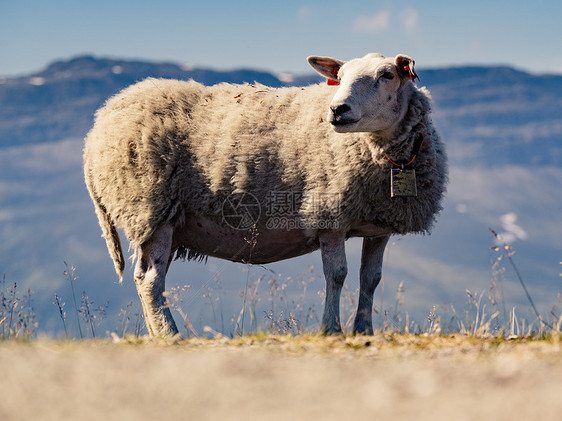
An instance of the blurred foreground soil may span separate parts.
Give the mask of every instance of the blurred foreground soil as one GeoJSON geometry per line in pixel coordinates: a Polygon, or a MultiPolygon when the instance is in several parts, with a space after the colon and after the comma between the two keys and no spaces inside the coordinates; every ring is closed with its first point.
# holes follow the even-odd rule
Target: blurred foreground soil
{"type": "Polygon", "coordinates": [[[69,341],[35,340],[28,343],[0,342],[0,420],[298,420],[402,419],[407,420],[522,420],[527,419],[562,420],[562,348],[559,337],[546,340],[507,340],[433,336],[395,335],[379,335],[371,337],[245,337],[241,339],[192,339],[177,341],[151,341],[144,339],[93,341],[69,341]]]}

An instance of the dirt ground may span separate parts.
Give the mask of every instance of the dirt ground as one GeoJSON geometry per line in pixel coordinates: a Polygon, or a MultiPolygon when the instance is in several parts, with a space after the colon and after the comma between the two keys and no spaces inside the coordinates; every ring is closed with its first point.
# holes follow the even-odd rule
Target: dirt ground
{"type": "Polygon", "coordinates": [[[259,337],[229,340],[225,339],[158,342],[144,340],[83,342],[35,340],[25,344],[9,341],[0,343],[0,420],[290,420],[402,419],[407,420],[562,420],[562,349],[559,338],[538,341],[520,340],[485,340],[461,337],[425,337],[400,335],[347,338],[319,338],[259,337]]]}

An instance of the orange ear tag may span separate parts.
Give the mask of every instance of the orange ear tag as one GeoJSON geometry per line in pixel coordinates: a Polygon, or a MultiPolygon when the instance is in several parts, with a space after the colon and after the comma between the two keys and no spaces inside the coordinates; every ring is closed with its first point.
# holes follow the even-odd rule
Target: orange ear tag
{"type": "Polygon", "coordinates": [[[331,86],[335,86],[340,85],[340,81],[339,80],[327,79],[327,85],[331,86]]]}

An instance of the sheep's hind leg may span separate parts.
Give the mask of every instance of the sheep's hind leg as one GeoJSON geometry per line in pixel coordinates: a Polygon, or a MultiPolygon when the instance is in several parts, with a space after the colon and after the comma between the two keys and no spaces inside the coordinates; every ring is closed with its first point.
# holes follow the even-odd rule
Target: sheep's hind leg
{"type": "Polygon", "coordinates": [[[321,329],[323,333],[328,334],[341,333],[342,330],[340,320],[340,300],[341,292],[347,273],[347,266],[345,252],[345,236],[341,233],[331,232],[320,235],[320,246],[322,258],[324,274],[326,279],[326,292],[325,307],[323,316],[321,329]]]}
{"type": "Polygon", "coordinates": [[[354,333],[365,334],[373,334],[372,318],[373,298],[374,292],[382,277],[382,266],[384,251],[389,238],[387,235],[383,237],[369,238],[364,238],[361,258],[360,279],[360,291],[357,311],[354,323],[354,333]]]}
{"type": "Polygon", "coordinates": [[[169,264],[171,253],[173,226],[165,225],[156,230],[150,239],[141,246],[134,273],[134,277],[138,292],[143,308],[147,330],[150,336],[172,336],[178,333],[177,328],[167,304],[164,296],[165,286],[165,278],[169,264]]]}

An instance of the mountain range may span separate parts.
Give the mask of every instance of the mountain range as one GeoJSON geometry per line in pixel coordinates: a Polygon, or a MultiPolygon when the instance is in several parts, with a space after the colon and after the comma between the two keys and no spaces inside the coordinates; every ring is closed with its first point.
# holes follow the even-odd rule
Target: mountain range
{"type": "MultiPolygon", "coordinates": [[[[562,76],[531,74],[505,66],[485,67],[470,66],[419,70],[420,86],[428,86],[434,100],[434,120],[447,145],[451,165],[449,189],[444,211],[430,237],[396,237],[387,250],[384,283],[377,291],[377,306],[384,310],[397,302],[395,295],[401,281],[402,310],[421,323],[436,307],[444,319],[454,314],[458,321],[470,312],[466,289],[486,297],[501,288],[507,309],[518,308],[522,315],[532,317],[525,297],[511,272],[491,270],[498,253],[489,248],[495,244],[488,228],[496,229],[515,245],[517,263],[542,314],[560,314],[562,213],[562,76]]],[[[0,269],[6,282],[14,281],[35,291],[34,302],[40,329],[48,332],[61,331],[58,310],[52,303],[55,292],[70,301],[70,285],[64,274],[65,262],[76,267],[79,285],[97,305],[110,299],[109,314],[114,324],[120,309],[136,299],[129,261],[125,284],[118,284],[81,177],[82,140],[92,124],[95,110],[120,89],[146,77],[192,79],[208,85],[221,82],[240,83],[260,83],[275,87],[302,86],[323,81],[316,75],[279,75],[248,69],[225,71],[185,67],[172,63],[156,63],[84,56],[52,63],[41,71],[20,77],[0,78],[0,269]]],[[[192,262],[172,264],[167,285],[190,285],[184,299],[194,326],[216,325],[216,304],[220,301],[230,334],[242,303],[238,292],[245,289],[246,281],[254,283],[263,275],[270,283],[261,286],[259,323],[266,319],[273,301],[271,285],[290,283],[286,300],[305,300],[307,308],[321,310],[322,271],[318,254],[314,254],[264,267],[247,267],[212,259],[205,265],[192,262]],[[306,296],[294,284],[315,281],[306,296]]],[[[358,285],[360,240],[350,240],[347,245],[349,257],[348,300],[358,285]]]]}

